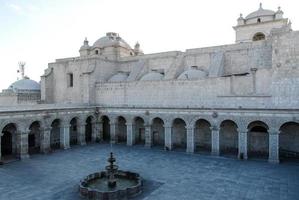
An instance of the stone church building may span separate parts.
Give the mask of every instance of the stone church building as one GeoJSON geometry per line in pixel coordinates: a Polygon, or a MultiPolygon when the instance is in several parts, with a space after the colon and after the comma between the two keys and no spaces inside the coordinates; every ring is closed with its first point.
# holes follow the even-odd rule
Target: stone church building
{"type": "Polygon", "coordinates": [[[90,45],[86,38],[79,50],[80,56],[60,59],[50,63],[38,83],[25,76],[0,93],[0,102],[1,158],[3,162],[16,158],[24,159],[35,153],[47,153],[60,148],[67,149],[75,145],[84,145],[94,142],[124,143],[128,145],[143,145],[148,148],[159,147],[168,150],[181,150],[191,153],[210,154],[218,156],[229,155],[240,159],[261,158],[276,163],[288,158],[299,156],[299,31],[292,31],[290,20],[283,17],[283,11],[279,8],[275,11],[264,9],[261,4],[258,9],[245,17],[241,14],[234,28],[236,35],[235,43],[228,45],[191,49],[150,54],[144,54],[138,42],[133,48],[118,34],[110,32],[90,45]]]}

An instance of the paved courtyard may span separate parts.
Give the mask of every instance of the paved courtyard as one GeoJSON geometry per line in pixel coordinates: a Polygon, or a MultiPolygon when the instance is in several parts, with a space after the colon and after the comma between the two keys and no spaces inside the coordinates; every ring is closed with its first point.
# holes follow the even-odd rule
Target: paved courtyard
{"type": "MultiPolygon", "coordinates": [[[[136,199],[157,200],[172,200],[176,199],[183,200],[197,200],[213,199],[217,200],[232,199],[258,199],[285,200],[299,199],[299,164],[294,163],[275,165],[262,161],[243,161],[227,158],[220,158],[195,154],[192,155],[181,152],[167,152],[156,149],[146,149],[142,147],[128,147],[121,145],[116,145],[112,147],[117,159],[117,162],[121,169],[139,172],[145,180],[145,184],[146,188],[144,194],[136,199]]],[[[104,168],[110,148],[109,144],[95,144],[82,147],[78,146],[68,150],[60,151],[47,155],[34,155],[30,159],[23,161],[18,161],[7,164],[0,167],[0,199],[10,200],[27,199],[25,200],[50,199],[56,199],[73,200],[80,199],[77,192],[79,180],[88,174],[104,168]]]]}

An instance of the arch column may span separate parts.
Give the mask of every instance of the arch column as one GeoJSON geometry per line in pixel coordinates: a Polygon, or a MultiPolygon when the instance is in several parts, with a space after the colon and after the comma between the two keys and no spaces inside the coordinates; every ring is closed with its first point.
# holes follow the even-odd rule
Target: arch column
{"type": "Polygon", "coordinates": [[[94,125],[94,129],[93,133],[94,133],[92,137],[92,141],[95,142],[99,142],[103,140],[103,123],[101,121],[97,120],[96,121],[94,125]]]}
{"type": "Polygon", "coordinates": [[[41,142],[40,144],[41,152],[47,154],[45,153],[49,153],[51,148],[50,147],[50,141],[51,127],[46,127],[48,128],[44,128],[41,132],[41,142]]]}
{"type": "Polygon", "coordinates": [[[187,131],[187,147],[186,151],[189,153],[194,153],[195,147],[194,131],[194,127],[192,126],[188,126],[186,127],[187,131]]]}
{"type": "Polygon", "coordinates": [[[247,152],[248,150],[247,151],[248,141],[248,131],[246,130],[238,130],[238,158],[241,159],[241,158],[247,160],[248,158],[247,152]]]}
{"type": "Polygon", "coordinates": [[[86,124],[84,123],[80,123],[78,127],[79,127],[79,136],[78,140],[79,144],[83,146],[84,145],[86,145],[85,132],[86,127],[85,129],[86,124]]]}
{"type": "Polygon", "coordinates": [[[110,120],[110,135],[111,139],[110,137],[110,142],[113,144],[117,143],[116,129],[117,123],[115,122],[111,122],[110,120]]]}
{"type": "Polygon", "coordinates": [[[211,135],[212,139],[211,137],[212,145],[212,155],[219,156],[219,151],[220,153],[219,148],[219,128],[215,126],[212,126],[211,129],[211,135]]]}
{"type": "Polygon", "coordinates": [[[60,128],[60,147],[64,149],[69,149],[70,147],[70,124],[63,124],[60,128]]]}
{"type": "Polygon", "coordinates": [[[17,148],[18,154],[19,154],[19,158],[23,160],[23,159],[27,159],[29,158],[28,149],[28,140],[29,130],[20,130],[22,131],[17,132],[17,138],[18,144],[16,145],[20,148],[17,148]]]}
{"type": "Polygon", "coordinates": [[[132,122],[128,122],[126,123],[127,133],[127,145],[129,146],[133,146],[135,143],[135,134],[133,130],[133,124],[132,122]]]}
{"type": "Polygon", "coordinates": [[[145,126],[145,147],[150,148],[151,148],[152,144],[152,136],[151,129],[151,125],[147,124],[145,126]]]}
{"type": "Polygon", "coordinates": [[[268,162],[273,163],[279,163],[279,130],[277,129],[270,129],[269,132],[269,155],[268,162]]]}
{"type": "Polygon", "coordinates": [[[164,125],[165,133],[165,148],[169,149],[167,150],[172,150],[172,145],[173,147],[172,142],[172,126],[170,124],[166,124],[164,125]]]}
{"type": "Polygon", "coordinates": [[[0,163],[2,160],[2,148],[1,143],[2,145],[2,138],[3,134],[4,133],[0,132],[0,163]]]}

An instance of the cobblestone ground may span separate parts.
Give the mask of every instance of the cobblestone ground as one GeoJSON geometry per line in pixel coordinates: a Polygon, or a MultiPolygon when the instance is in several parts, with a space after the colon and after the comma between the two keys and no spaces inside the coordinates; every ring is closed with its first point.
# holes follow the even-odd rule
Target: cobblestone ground
{"type": "MultiPolygon", "coordinates": [[[[139,172],[144,179],[146,188],[144,194],[136,199],[157,200],[198,200],[214,199],[217,200],[233,199],[244,200],[254,199],[261,200],[265,199],[270,200],[278,199],[283,200],[299,199],[299,164],[294,163],[277,165],[268,163],[263,161],[241,161],[233,159],[200,155],[196,154],[192,155],[181,152],[167,152],[155,149],[146,149],[142,147],[128,147],[121,145],[115,145],[113,148],[117,159],[117,163],[121,169],[139,172]]],[[[96,144],[83,147],[78,146],[68,150],[58,151],[48,155],[34,155],[28,160],[9,163],[0,167],[0,200],[19,200],[17,199],[35,200],[40,199],[44,200],[48,199],[79,200],[78,189],[78,184],[80,179],[89,174],[104,168],[110,148],[109,144],[96,144]]]]}

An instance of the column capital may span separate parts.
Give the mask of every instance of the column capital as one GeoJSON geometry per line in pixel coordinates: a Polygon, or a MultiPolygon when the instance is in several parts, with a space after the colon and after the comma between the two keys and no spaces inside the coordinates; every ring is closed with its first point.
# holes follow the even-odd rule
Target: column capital
{"type": "Polygon", "coordinates": [[[172,128],[172,126],[170,125],[163,125],[164,128],[172,128]]]}
{"type": "Polygon", "coordinates": [[[70,128],[72,126],[69,124],[62,124],[58,127],[61,128],[70,128]]]}
{"type": "Polygon", "coordinates": [[[184,127],[188,130],[189,130],[192,129],[190,130],[194,129],[194,126],[193,125],[188,125],[184,127]]]}
{"type": "Polygon", "coordinates": [[[219,131],[219,127],[214,125],[213,124],[210,128],[211,131],[219,131]]]}
{"type": "Polygon", "coordinates": [[[78,126],[83,127],[81,126],[86,126],[87,123],[85,122],[82,122],[78,123],[78,126]]]}
{"type": "Polygon", "coordinates": [[[279,135],[280,133],[281,132],[277,129],[272,129],[271,127],[268,131],[269,135],[279,135]]]}
{"type": "Polygon", "coordinates": [[[131,122],[126,122],[125,125],[128,126],[133,126],[133,123],[131,122]]]}
{"type": "Polygon", "coordinates": [[[45,127],[41,129],[44,131],[51,131],[52,129],[51,125],[50,127],[45,127]]]}

